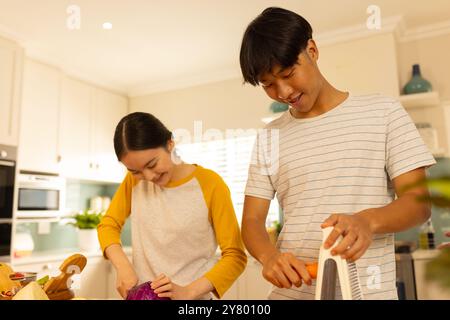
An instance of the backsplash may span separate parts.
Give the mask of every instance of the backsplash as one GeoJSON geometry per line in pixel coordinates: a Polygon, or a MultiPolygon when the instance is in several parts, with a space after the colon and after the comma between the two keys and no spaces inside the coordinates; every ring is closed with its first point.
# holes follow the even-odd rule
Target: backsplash
{"type": "MultiPolygon", "coordinates": [[[[70,225],[59,222],[51,222],[50,234],[38,234],[38,223],[21,223],[16,225],[16,232],[27,232],[32,235],[35,247],[34,251],[42,251],[74,248],[78,248],[77,229],[70,225]]],[[[69,215],[75,212],[89,208],[90,204],[90,198],[96,196],[106,196],[112,198],[119,185],[117,184],[102,184],[74,181],[68,181],[66,195],[66,214],[69,215]]],[[[437,244],[448,241],[443,233],[450,230],[450,209],[445,209],[433,207],[432,212],[432,220],[435,231],[435,240],[437,244]]],[[[438,158],[436,165],[427,170],[428,177],[437,177],[445,175],[450,175],[450,158],[438,158]]],[[[418,243],[419,226],[405,232],[400,232],[395,235],[396,240],[410,241],[418,243]]],[[[124,246],[131,246],[131,224],[128,219],[122,231],[121,239],[124,246]]]]}
{"type": "MultiPolygon", "coordinates": [[[[25,232],[31,234],[34,242],[34,251],[42,251],[63,249],[72,248],[76,249],[78,246],[78,237],[77,235],[78,229],[72,226],[67,224],[67,220],[63,219],[59,222],[50,222],[50,233],[46,234],[38,234],[38,223],[18,223],[16,226],[16,232],[25,232]]],[[[90,198],[97,196],[104,196],[112,198],[119,185],[117,184],[102,184],[69,180],[66,187],[66,210],[65,215],[69,216],[78,211],[84,210],[90,208],[90,198]]],[[[131,223],[127,220],[122,231],[121,239],[124,246],[131,246],[131,223]]]]}
{"type": "MultiPolygon", "coordinates": [[[[435,230],[435,243],[438,244],[450,241],[450,239],[445,237],[444,233],[450,230],[450,208],[445,209],[441,208],[433,207],[432,210],[432,223],[435,230]]],[[[436,158],[437,163],[426,171],[429,177],[440,177],[445,175],[450,176],[450,158],[436,158]]],[[[395,235],[395,239],[398,240],[410,241],[415,242],[418,246],[419,226],[412,229],[404,232],[398,233],[395,235]]]]}

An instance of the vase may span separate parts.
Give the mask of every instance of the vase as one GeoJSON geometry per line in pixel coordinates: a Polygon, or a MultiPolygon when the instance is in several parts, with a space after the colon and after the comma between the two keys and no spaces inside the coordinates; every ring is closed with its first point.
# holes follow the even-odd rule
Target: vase
{"type": "Polygon", "coordinates": [[[277,102],[279,101],[274,101],[270,106],[270,111],[273,113],[277,113],[287,111],[289,109],[289,105],[283,103],[277,102]]]}
{"type": "Polygon", "coordinates": [[[96,251],[100,250],[100,246],[97,234],[97,230],[95,229],[79,229],[78,232],[78,243],[80,250],[88,252],[96,251]]]}
{"type": "Polygon", "coordinates": [[[404,89],[404,93],[407,94],[412,94],[419,93],[430,92],[432,91],[432,87],[431,83],[422,77],[419,64],[414,64],[413,66],[412,77],[410,81],[405,85],[404,89]]]}

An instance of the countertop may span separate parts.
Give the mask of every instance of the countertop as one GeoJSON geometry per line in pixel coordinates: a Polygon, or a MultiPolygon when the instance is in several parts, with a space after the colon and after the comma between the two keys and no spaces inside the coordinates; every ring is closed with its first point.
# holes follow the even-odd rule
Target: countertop
{"type": "MultiPolygon", "coordinates": [[[[71,255],[76,253],[80,253],[88,258],[99,258],[103,256],[101,250],[88,252],[79,250],[78,248],[68,248],[66,249],[43,251],[34,252],[29,256],[17,258],[13,258],[11,262],[10,262],[12,266],[18,266],[28,264],[35,264],[56,261],[62,261],[71,255]]],[[[413,260],[428,260],[433,258],[437,256],[440,250],[424,250],[418,249],[411,253],[413,260]]],[[[124,251],[127,255],[132,255],[132,247],[130,246],[123,247],[124,251]]],[[[220,257],[221,253],[219,248],[216,253],[216,257],[220,257]]],[[[246,252],[249,259],[252,257],[246,252]]]]}
{"type": "MultiPolygon", "coordinates": [[[[70,256],[70,255],[78,253],[83,255],[87,258],[99,258],[103,256],[101,250],[95,251],[86,252],[81,250],[77,248],[68,248],[66,249],[55,250],[43,251],[35,252],[28,256],[17,258],[13,258],[11,262],[11,266],[18,266],[28,264],[35,264],[48,262],[57,261],[61,262],[70,256]]],[[[132,247],[123,247],[124,251],[127,255],[131,255],[132,251],[132,247]]]]}
{"type": "MultiPolygon", "coordinates": [[[[99,258],[103,256],[101,250],[88,252],[82,251],[78,248],[68,248],[66,249],[55,250],[41,251],[35,252],[28,256],[17,258],[13,258],[10,264],[13,266],[19,266],[29,264],[36,264],[56,261],[61,262],[72,254],[79,253],[83,255],[87,258],[99,258]]],[[[130,246],[123,247],[125,254],[130,255],[132,254],[132,247],[130,246]]],[[[219,248],[216,252],[216,256],[218,259],[221,255],[221,252],[219,248]]],[[[249,260],[251,257],[247,251],[246,253],[249,260]]]]}

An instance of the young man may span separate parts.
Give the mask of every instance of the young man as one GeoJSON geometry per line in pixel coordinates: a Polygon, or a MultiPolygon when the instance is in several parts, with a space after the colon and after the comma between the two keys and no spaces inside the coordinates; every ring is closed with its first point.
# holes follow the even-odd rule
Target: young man
{"type": "Polygon", "coordinates": [[[424,144],[410,118],[398,101],[381,95],[355,96],[334,88],[323,76],[317,66],[319,52],[314,41],[310,24],[296,13],[278,8],[268,8],[250,23],[244,35],[240,55],[241,68],[245,81],[253,85],[261,85],[271,99],[291,105],[289,110],[265,127],[264,134],[258,135],[247,184],[242,225],[243,239],[249,252],[263,265],[263,276],[275,286],[269,295],[269,299],[314,299],[315,287],[305,267],[305,263],[318,260],[319,249],[322,242],[322,228],[333,226],[333,230],[326,242],[327,247],[337,244],[333,252],[357,264],[364,299],[397,299],[394,248],[394,233],[408,229],[426,221],[431,213],[429,204],[418,202],[415,198],[428,192],[426,188],[417,188],[404,192],[404,187],[425,177],[425,168],[436,162],[424,144]],[[275,248],[271,243],[265,228],[265,222],[270,202],[276,194],[284,215],[284,224],[275,248]],[[341,234],[344,240],[336,241],[341,234]]]}

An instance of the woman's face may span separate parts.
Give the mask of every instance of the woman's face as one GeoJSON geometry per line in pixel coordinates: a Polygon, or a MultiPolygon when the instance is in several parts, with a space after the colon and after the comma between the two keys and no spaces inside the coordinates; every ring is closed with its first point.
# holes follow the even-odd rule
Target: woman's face
{"type": "Polygon", "coordinates": [[[121,158],[121,162],[127,167],[128,171],[132,173],[135,178],[150,181],[160,186],[164,186],[168,184],[171,179],[175,164],[172,160],[171,156],[174,145],[173,140],[168,143],[167,149],[162,147],[136,151],[129,151],[121,158]]]}

